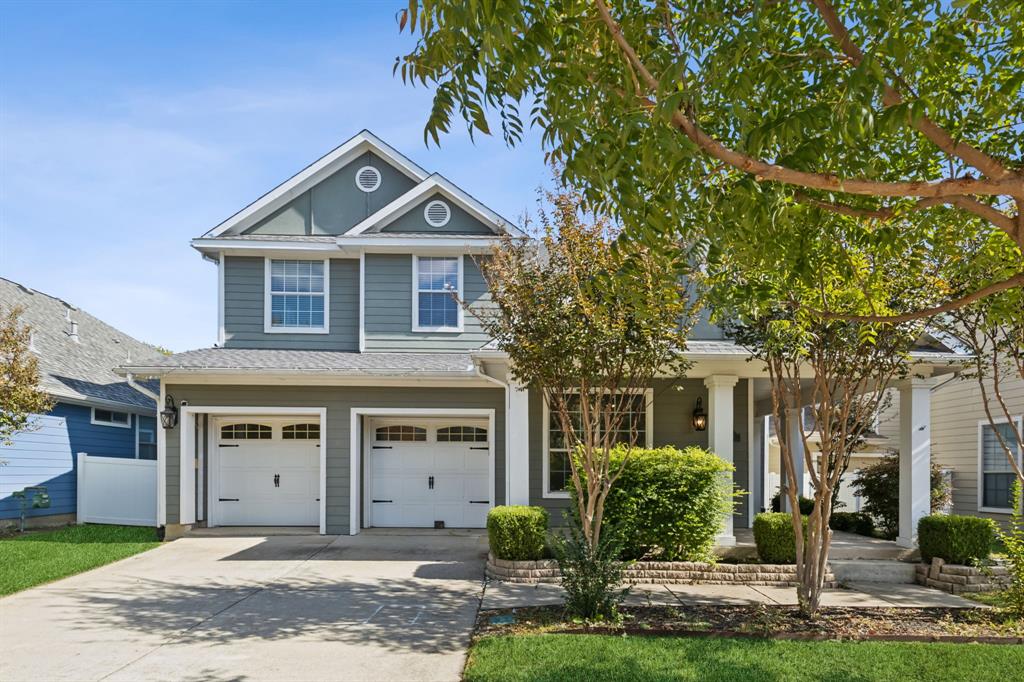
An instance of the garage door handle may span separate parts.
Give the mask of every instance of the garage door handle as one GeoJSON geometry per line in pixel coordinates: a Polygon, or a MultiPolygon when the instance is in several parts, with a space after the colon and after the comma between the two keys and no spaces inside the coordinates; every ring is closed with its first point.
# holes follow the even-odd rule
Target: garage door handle
{"type": "Polygon", "coordinates": [[[488,504],[491,502],[488,500],[472,500],[468,503],[475,504],[488,504]]]}
{"type": "Polygon", "coordinates": [[[220,497],[222,498],[218,498],[218,501],[224,502],[225,501],[240,501],[239,498],[226,498],[220,497]]]}
{"type": "Polygon", "coordinates": [[[489,446],[471,446],[470,449],[473,450],[490,450],[489,446]]]}
{"type": "Polygon", "coordinates": [[[388,499],[388,500],[379,499],[375,499],[371,501],[374,503],[393,503],[393,500],[388,499]]]}
{"type": "Polygon", "coordinates": [[[393,449],[393,446],[379,446],[376,445],[372,446],[372,449],[393,449]]]}
{"type": "Polygon", "coordinates": [[[219,447],[239,447],[239,444],[220,444],[219,447]]]}
{"type": "Polygon", "coordinates": [[[428,489],[433,490],[434,488],[434,477],[435,476],[432,475],[428,476],[428,489]]]}

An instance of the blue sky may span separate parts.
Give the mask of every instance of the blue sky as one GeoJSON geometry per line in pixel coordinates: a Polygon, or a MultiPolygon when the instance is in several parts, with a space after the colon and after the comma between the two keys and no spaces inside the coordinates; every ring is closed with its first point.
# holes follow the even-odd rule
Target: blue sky
{"type": "Polygon", "coordinates": [[[430,103],[430,92],[404,85],[390,74],[395,57],[410,50],[413,38],[398,33],[394,15],[405,2],[187,2],[1,2],[0,7],[0,275],[64,299],[140,339],[176,350],[212,346],[216,339],[216,270],[189,247],[188,242],[363,128],[369,128],[429,171],[440,172],[501,214],[515,219],[534,205],[535,189],[547,179],[537,134],[512,151],[498,138],[477,138],[475,146],[460,126],[437,147],[425,148],[422,133],[430,103]]]}

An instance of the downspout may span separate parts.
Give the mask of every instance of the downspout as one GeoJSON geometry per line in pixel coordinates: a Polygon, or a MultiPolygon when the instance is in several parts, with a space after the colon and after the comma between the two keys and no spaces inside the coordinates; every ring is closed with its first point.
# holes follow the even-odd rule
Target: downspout
{"type": "Polygon", "coordinates": [[[146,396],[154,400],[158,407],[160,406],[160,396],[149,389],[136,382],[134,374],[129,371],[126,375],[128,385],[132,388],[146,396]]]}

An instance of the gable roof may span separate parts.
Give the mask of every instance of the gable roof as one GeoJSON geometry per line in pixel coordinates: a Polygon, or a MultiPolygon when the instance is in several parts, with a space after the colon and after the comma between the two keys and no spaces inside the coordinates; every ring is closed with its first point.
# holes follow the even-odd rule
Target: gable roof
{"type": "Polygon", "coordinates": [[[498,236],[506,232],[514,236],[521,237],[525,235],[519,228],[483,204],[439,173],[434,173],[407,192],[369,216],[338,237],[340,242],[349,237],[373,233],[389,224],[413,208],[421,201],[434,194],[441,194],[488,227],[498,236]]]}
{"type": "Polygon", "coordinates": [[[230,232],[239,232],[252,226],[340,169],[366,151],[372,151],[390,163],[398,170],[416,182],[422,182],[429,174],[412,161],[366,129],[351,138],[204,234],[201,238],[215,238],[230,232]]]}
{"type": "MultiPolygon", "coordinates": [[[[29,327],[32,333],[32,346],[37,354],[42,388],[57,400],[64,398],[73,400],[156,410],[154,401],[128,385],[124,378],[114,373],[114,367],[130,362],[155,362],[165,356],[154,347],[137,340],[83,311],[58,298],[29,288],[0,277],[0,302],[6,308],[16,306],[22,308],[21,323],[29,327]],[[72,322],[77,323],[77,342],[72,336],[72,322]]],[[[155,391],[160,387],[154,383],[146,386],[155,391]]]]}

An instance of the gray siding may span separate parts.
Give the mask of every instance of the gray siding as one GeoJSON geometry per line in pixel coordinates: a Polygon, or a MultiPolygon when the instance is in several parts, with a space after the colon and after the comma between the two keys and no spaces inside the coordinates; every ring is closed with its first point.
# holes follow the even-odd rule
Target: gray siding
{"type": "MultiPolygon", "coordinates": [[[[326,504],[328,534],[348,534],[350,521],[350,429],[352,408],[382,407],[478,408],[495,409],[495,415],[495,504],[504,504],[505,476],[505,439],[504,390],[499,388],[329,387],[315,386],[212,386],[175,384],[166,386],[169,393],[193,406],[224,406],[327,407],[327,495],[326,504]]],[[[166,432],[166,486],[167,524],[179,523],[180,438],[181,425],[166,432]]]]}
{"type": "Polygon", "coordinates": [[[355,259],[330,259],[329,322],[330,334],[265,334],[264,329],[264,302],[265,268],[263,258],[228,256],[225,260],[224,291],[224,305],[225,347],[238,348],[263,348],[359,351],[359,262],[355,259]]]}
{"type": "MultiPolygon", "coordinates": [[[[463,333],[413,332],[412,300],[412,256],[408,254],[366,254],[365,259],[365,338],[367,351],[425,351],[447,350],[454,351],[478,349],[489,341],[478,320],[472,313],[465,313],[463,333]]],[[[490,299],[484,279],[472,257],[463,255],[464,283],[464,296],[471,305],[486,305],[490,299]]]]}
{"type": "Polygon", "coordinates": [[[494,234],[493,230],[442,195],[434,194],[420,202],[394,221],[379,230],[383,233],[454,234],[488,235],[494,234]],[[439,227],[433,226],[426,222],[424,215],[424,211],[427,204],[436,199],[445,200],[451,211],[451,218],[446,225],[439,227]]]}
{"type": "Polygon", "coordinates": [[[334,235],[343,233],[401,195],[410,190],[416,183],[382,159],[371,152],[367,152],[362,155],[293,200],[284,207],[247,230],[246,234],[271,234],[282,235],[305,234],[334,235]],[[355,185],[355,174],[361,168],[368,165],[374,167],[381,173],[381,183],[377,190],[366,194],[355,185]]]}
{"type": "MultiPolygon", "coordinates": [[[[654,416],[653,447],[674,446],[681,449],[692,446],[708,448],[708,431],[698,432],[693,429],[691,417],[698,396],[703,400],[706,410],[708,395],[702,379],[681,379],[675,380],[656,380],[653,385],[654,416]]],[[[543,437],[543,399],[538,391],[531,390],[529,408],[530,432],[529,437],[530,503],[547,508],[551,513],[553,523],[561,523],[562,510],[568,508],[568,500],[544,498],[543,437]]],[[[748,472],[747,394],[746,380],[740,380],[734,390],[734,429],[741,438],[734,443],[735,484],[739,489],[747,490],[748,472]]],[[[737,508],[734,523],[737,528],[748,527],[747,507],[750,496],[743,496],[737,508]]]]}

